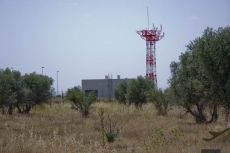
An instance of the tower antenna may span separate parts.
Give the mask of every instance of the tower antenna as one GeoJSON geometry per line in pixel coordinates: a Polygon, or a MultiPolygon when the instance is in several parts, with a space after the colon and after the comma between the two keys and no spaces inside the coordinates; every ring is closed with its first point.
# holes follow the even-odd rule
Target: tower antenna
{"type": "Polygon", "coordinates": [[[149,11],[147,6],[147,17],[148,25],[147,29],[149,30],[149,11]]]}
{"type": "Polygon", "coordinates": [[[162,31],[162,26],[160,26],[160,30],[156,27],[153,24],[153,26],[150,30],[149,27],[149,15],[148,8],[147,6],[147,11],[148,25],[147,29],[137,31],[137,35],[138,33],[141,37],[143,39],[146,41],[146,78],[154,82],[155,87],[157,88],[157,82],[156,65],[156,42],[160,40],[164,37],[164,33],[162,31]]]}

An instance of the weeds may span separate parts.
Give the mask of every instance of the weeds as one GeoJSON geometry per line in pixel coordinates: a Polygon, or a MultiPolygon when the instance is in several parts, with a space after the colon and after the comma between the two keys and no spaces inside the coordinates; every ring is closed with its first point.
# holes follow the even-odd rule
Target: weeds
{"type": "Polygon", "coordinates": [[[109,127],[108,128],[106,131],[106,137],[108,142],[110,143],[114,142],[115,139],[118,135],[119,132],[118,128],[115,132],[116,124],[117,123],[113,122],[112,121],[109,115],[108,114],[108,118],[106,119],[108,119],[108,123],[107,123],[109,127]]]}
{"type": "Polygon", "coordinates": [[[32,111],[30,115],[0,115],[0,153],[93,153],[167,153],[177,153],[200,152],[200,148],[210,148],[214,146],[217,148],[221,148],[221,152],[227,152],[230,150],[229,133],[226,134],[208,143],[201,139],[207,136],[208,131],[213,130],[222,129],[224,125],[224,117],[219,116],[221,120],[216,123],[208,125],[199,125],[195,124],[191,116],[187,116],[186,118],[178,119],[177,115],[181,110],[177,108],[172,109],[167,116],[163,117],[155,115],[157,110],[152,109],[154,104],[144,105],[141,111],[132,106],[121,105],[117,103],[107,103],[99,102],[92,104],[91,114],[88,119],[82,118],[81,113],[72,109],[70,103],[60,104],[44,105],[41,107],[37,106],[32,111]],[[110,130],[115,140],[109,144],[108,139],[110,130]],[[101,114],[102,118],[98,115],[101,114]],[[119,133],[117,130],[119,127],[119,133]]]}
{"type": "Polygon", "coordinates": [[[115,132],[116,124],[113,120],[112,122],[110,115],[107,116],[107,120],[105,120],[104,113],[105,115],[104,111],[105,112],[103,108],[100,108],[98,115],[99,115],[100,121],[101,130],[102,144],[103,148],[105,145],[105,137],[107,141],[107,142],[111,143],[115,141],[115,139],[118,135],[119,132],[118,128],[115,132]]]}
{"type": "Polygon", "coordinates": [[[151,135],[144,141],[144,147],[146,152],[152,152],[153,150],[160,149],[167,149],[167,146],[174,145],[172,144],[178,143],[178,141],[182,140],[184,135],[182,130],[179,128],[174,128],[172,129],[168,132],[165,130],[161,128],[154,128],[152,131],[151,135]]]}
{"type": "Polygon", "coordinates": [[[104,148],[105,144],[105,132],[104,117],[104,110],[105,109],[101,108],[99,110],[98,116],[99,115],[100,120],[101,132],[102,145],[104,148]]]}

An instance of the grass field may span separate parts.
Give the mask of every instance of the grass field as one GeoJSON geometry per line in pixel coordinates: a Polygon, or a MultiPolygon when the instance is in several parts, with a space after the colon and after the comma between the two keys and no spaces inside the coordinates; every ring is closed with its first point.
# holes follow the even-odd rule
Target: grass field
{"type": "MultiPolygon", "coordinates": [[[[82,118],[80,113],[75,110],[73,110],[69,104],[57,104],[40,106],[35,108],[31,114],[27,115],[20,115],[6,116],[0,115],[0,153],[119,153],[179,153],[197,153],[201,152],[201,149],[216,148],[221,149],[222,153],[229,153],[230,147],[230,131],[215,139],[209,143],[201,139],[205,137],[210,137],[208,131],[210,130],[219,131],[225,129],[225,124],[222,118],[216,124],[201,125],[195,124],[190,115],[184,115],[183,110],[176,108],[171,109],[166,117],[157,116],[154,107],[150,104],[144,105],[142,110],[136,108],[132,106],[126,106],[115,103],[108,103],[100,102],[94,104],[92,108],[90,117],[86,119],[82,118]],[[113,124],[115,122],[114,129],[119,131],[118,137],[116,139],[114,143],[106,143],[104,147],[102,144],[102,139],[100,119],[98,113],[102,107],[105,111],[105,120],[109,114],[113,124]]],[[[107,121],[104,127],[108,127],[107,121]]]]}

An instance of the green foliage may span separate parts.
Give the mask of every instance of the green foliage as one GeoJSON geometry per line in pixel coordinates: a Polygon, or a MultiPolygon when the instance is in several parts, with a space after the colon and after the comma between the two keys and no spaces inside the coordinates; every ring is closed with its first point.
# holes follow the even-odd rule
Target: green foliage
{"type": "Polygon", "coordinates": [[[115,94],[115,97],[118,101],[119,102],[123,104],[126,104],[127,88],[128,84],[127,81],[124,81],[120,84],[119,85],[115,91],[114,96],[115,94]]]}
{"type": "Polygon", "coordinates": [[[230,57],[230,27],[226,27],[224,28],[219,28],[216,30],[211,29],[213,28],[207,28],[204,32],[202,37],[197,45],[195,50],[199,56],[204,66],[204,71],[210,84],[210,98],[223,106],[229,111],[230,107],[230,91],[230,57]]]}
{"type": "Polygon", "coordinates": [[[104,119],[105,121],[104,114],[104,109],[102,108],[100,108],[98,114],[100,119],[100,123],[101,129],[100,128],[101,133],[102,145],[103,148],[105,145],[105,128],[104,119]]]}
{"type": "Polygon", "coordinates": [[[228,96],[229,89],[228,82],[230,74],[230,27],[220,28],[218,30],[214,30],[210,28],[205,29],[204,33],[201,37],[196,39],[190,43],[187,47],[187,51],[180,56],[180,62],[172,62],[170,66],[172,76],[170,80],[170,85],[174,93],[177,98],[177,103],[182,106],[191,114],[192,114],[198,123],[209,122],[216,121],[218,116],[217,111],[218,106],[221,105],[229,110],[230,107],[226,107],[230,104],[228,96]],[[204,112],[209,105],[210,109],[211,120],[207,121],[207,116],[204,112]]]}
{"type": "Polygon", "coordinates": [[[13,112],[13,108],[15,104],[17,101],[17,97],[18,83],[18,79],[20,79],[20,72],[14,71],[9,70],[8,68],[4,70],[0,70],[0,105],[2,112],[2,113],[6,113],[6,110],[8,114],[12,114],[13,112]]]}
{"type": "Polygon", "coordinates": [[[158,115],[163,115],[163,116],[167,115],[169,102],[170,101],[167,96],[169,89],[168,89],[164,91],[163,91],[160,89],[156,89],[154,90],[150,90],[148,98],[149,98],[149,100],[153,102],[158,112],[158,115]]]}
{"type": "Polygon", "coordinates": [[[78,87],[73,87],[75,88],[68,89],[67,94],[67,99],[73,102],[74,104],[74,106],[75,104],[77,108],[82,106],[81,105],[81,104],[84,98],[84,94],[83,93],[78,87]]]}
{"type": "Polygon", "coordinates": [[[99,111],[98,116],[99,114],[100,122],[101,129],[102,141],[102,145],[104,148],[105,144],[105,137],[107,141],[107,142],[111,143],[115,141],[115,139],[118,135],[119,131],[118,133],[119,130],[117,130],[115,131],[116,126],[115,122],[112,121],[109,115],[108,116],[106,120],[104,116],[105,114],[105,112],[103,108],[102,107],[99,111]]]}
{"type": "Polygon", "coordinates": [[[179,128],[178,127],[176,128],[172,128],[171,130],[167,131],[161,128],[154,128],[152,131],[152,132],[148,138],[144,141],[144,145],[146,152],[151,152],[151,151],[156,149],[163,148],[166,146],[173,145],[177,143],[178,141],[183,140],[184,136],[184,132],[179,128]]]}
{"type": "Polygon", "coordinates": [[[108,142],[110,143],[114,142],[116,137],[117,137],[117,133],[115,133],[110,131],[106,133],[106,137],[108,142]]]}
{"type": "Polygon", "coordinates": [[[173,62],[171,65],[171,71],[172,77],[170,81],[171,85],[171,87],[174,91],[176,96],[178,97],[178,101],[177,102],[180,106],[184,107],[187,111],[193,115],[196,120],[197,123],[201,123],[206,122],[206,118],[204,115],[204,109],[206,105],[207,101],[204,99],[207,91],[205,88],[206,86],[206,79],[202,72],[202,68],[200,62],[197,57],[192,51],[193,50],[188,50],[188,51],[181,55],[180,58],[180,62],[176,63],[177,62],[173,62]],[[196,110],[192,110],[193,106],[196,106],[196,110]]]}
{"type": "Polygon", "coordinates": [[[167,142],[168,144],[167,139],[163,130],[164,129],[159,128],[155,128],[153,131],[152,138],[152,142],[153,144],[162,145],[160,146],[167,144],[167,142]]]}
{"type": "Polygon", "coordinates": [[[53,79],[49,77],[44,75],[40,75],[35,73],[30,73],[32,74],[25,74],[22,78],[22,85],[19,98],[19,102],[22,107],[18,107],[19,111],[19,112],[28,113],[34,105],[37,105],[47,101],[47,100],[51,98],[51,91],[50,91],[52,83],[53,83],[53,79]]]}
{"type": "Polygon", "coordinates": [[[143,104],[147,102],[148,96],[149,91],[154,89],[154,85],[152,81],[149,80],[144,78],[141,76],[138,77],[138,78],[129,82],[127,89],[127,97],[129,104],[134,104],[139,107],[143,104]]]}
{"type": "Polygon", "coordinates": [[[81,112],[83,117],[88,117],[89,113],[90,107],[92,104],[92,103],[96,101],[96,94],[93,92],[92,92],[87,95],[84,94],[82,90],[78,87],[73,87],[75,88],[68,89],[67,94],[67,99],[71,101],[73,105],[72,104],[73,108],[74,108],[80,111],[81,112]]]}
{"type": "Polygon", "coordinates": [[[127,104],[133,104],[138,107],[143,106],[141,105],[145,103],[148,101],[154,102],[155,105],[158,111],[158,115],[167,115],[169,99],[168,96],[169,92],[169,89],[165,90],[168,92],[165,92],[160,89],[156,89],[153,82],[141,76],[140,76],[136,79],[132,80],[128,82],[125,81],[121,83],[115,91],[115,97],[120,103],[127,104]]]}
{"type": "Polygon", "coordinates": [[[112,121],[109,115],[108,115],[107,119],[107,123],[108,127],[106,130],[105,135],[107,139],[108,142],[110,143],[114,142],[116,137],[118,136],[118,130],[115,131],[116,126],[115,122],[112,121]]]}
{"type": "Polygon", "coordinates": [[[20,72],[18,71],[12,71],[8,68],[4,69],[6,70],[0,70],[0,106],[2,110],[2,113],[6,113],[6,108],[8,114],[12,114],[14,109],[17,108],[19,113],[29,113],[33,105],[39,104],[45,101],[51,96],[50,93],[50,87],[52,83],[52,79],[46,76],[40,75],[33,73],[29,75],[21,76],[20,72]]]}
{"type": "Polygon", "coordinates": [[[176,141],[182,137],[184,137],[184,133],[181,128],[174,128],[169,132],[171,132],[170,135],[172,136],[171,139],[172,140],[173,138],[175,142],[176,141]]]}
{"type": "Polygon", "coordinates": [[[148,95],[150,90],[154,90],[154,83],[151,81],[141,76],[140,76],[136,78],[138,79],[134,79],[128,82],[126,81],[122,82],[115,91],[115,97],[120,103],[127,104],[134,104],[135,106],[140,107],[142,106],[142,104],[146,103],[148,99],[148,95]]]}

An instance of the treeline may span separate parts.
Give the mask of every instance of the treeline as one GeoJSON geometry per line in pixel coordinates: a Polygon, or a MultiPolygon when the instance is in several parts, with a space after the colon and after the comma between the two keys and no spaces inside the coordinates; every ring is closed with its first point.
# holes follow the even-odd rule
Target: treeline
{"type": "Polygon", "coordinates": [[[224,109],[224,113],[226,114],[226,120],[227,122],[230,112],[230,27],[223,28],[220,28],[216,30],[209,28],[205,29],[202,36],[197,38],[189,43],[185,52],[181,54],[178,62],[172,62],[170,66],[171,70],[171,77],[169,81],[170,85],[169,88],[163,91],[154,87],[154,85],[149,81],[141,77],[129,82],[122,83],[115,92],[115,96],[118,101],[124,104],[135,104],[136,106],[140,106],[148,101],[154,103],[160,115],[167,115],[168,104],[182,106],[186,111],[192,115],[197,123],[209,123],[217,121],[219,115],[220,109],[224,109]]]}
{"type": "Polygon", "coordinates": [[[8,114],[12,115],[15,109],[19,113],[21,113],[28,114],[31,110],[33,106],[40,104],[47,101],[51,96],[51,86],[53,82],[53,79],[47,76],[41,75],[34,73],[22,75],[19,71],[13,70],[11,70],[8,68],[4,69],[0,69],[0,110],[2,114],[8,114]]]}
{"type": "Polygon", "coordinates": [[[114,96],[115,94],[115,97],[120,103],[130,105],[130,104],[134,104],[136,107],[141,108],[143,104],[147,103],[148,102],[153,102],[158,112],[158,115],[166,115],[167,113],[169,101],[166,96],[168,92],[168,90],[162,91],[161,89],[157,89],[154,84],[153,81],[151,81],[141,76],[140,76],[136,79],[122,82],[115,91],[114,96]]]}
{"type": "MultiPolygon", "coordinates": [[[[186,48],[186,51],[179,56],[179,61],[171,63],[170,67],[171,71],[171,76],[169,80],[169,87],[165,90],[157,89],[153,83],[153,82],[140,76],[136,79],[126,82],[121,83],[115,91],[115,96],[116,100],[123,104],[128,105],[134,104],[139,109],[144,104],[148,102],[153,102],[158,112],[158,115],[167,115],[169,105],[176,105],[184,108],[186,112],[191,114],[197,123],[211,123],[218,120],[219,113],[223,110],[226,116],[226,121],[228,122],[230,111],[230,27],[226,27],[224,28],[219,28],[216,30],[209,28],[205,29],[202,35],[189,43],[186,48]]],[[[51,86],[53,82],[52,78],[34,73],[22,75],[19,71],[11,70],[7,68],[4,70],[0,68],[0,111],[4,114],[12,114],[15,110],[19,113],[29,113],[34,106],[45,102],[51,98],[51,86]]],[[[85,94],[80,87],[75,87],[67,90],[66,98],[72,102],[72,108],[79,110],[82,114],[83,117],[88,117],[90,110],[90,106],[96,101],[96,97],[95,93],[85,94]]]]}

